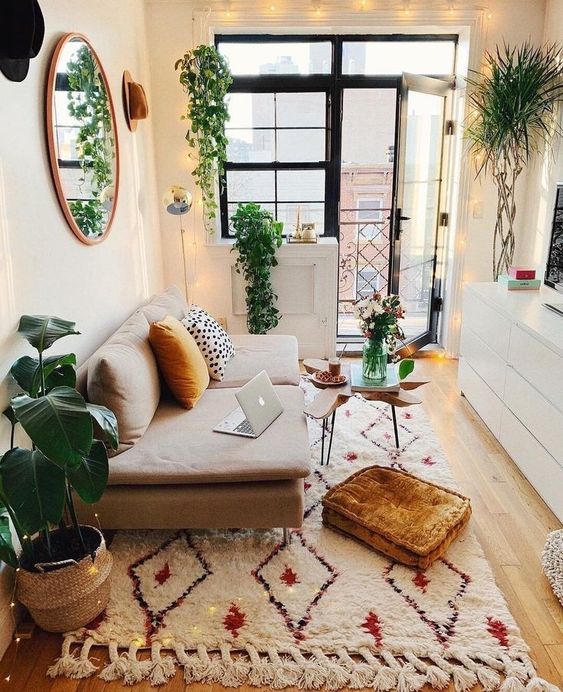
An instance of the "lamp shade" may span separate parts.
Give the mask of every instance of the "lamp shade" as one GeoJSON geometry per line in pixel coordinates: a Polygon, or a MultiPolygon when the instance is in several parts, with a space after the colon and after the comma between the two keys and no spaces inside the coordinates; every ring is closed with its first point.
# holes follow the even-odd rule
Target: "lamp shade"
{"type": "Polygon", "coordinates": [[[175,215],[182,215],[188,213],[192,205],[192,195],[184,188],[180,186],[171,186],[165,193],[163,197],[163,204],[168,213],[175,215]]]}

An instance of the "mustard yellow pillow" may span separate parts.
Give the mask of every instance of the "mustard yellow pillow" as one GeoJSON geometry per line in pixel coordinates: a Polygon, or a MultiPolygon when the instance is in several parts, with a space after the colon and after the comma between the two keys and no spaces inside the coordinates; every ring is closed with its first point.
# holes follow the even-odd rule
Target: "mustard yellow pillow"
{"type": "Polygon", "coordinates": [[[163,321],[151,323],[149,333],[149,341],[153,350],[160,370],[164,379],[174,396],[181,405],[188,409],[193,408],[209,384],[209,375],[206,363],[194,339],[181,322],[172,316],[168,316],[163,321]]]}

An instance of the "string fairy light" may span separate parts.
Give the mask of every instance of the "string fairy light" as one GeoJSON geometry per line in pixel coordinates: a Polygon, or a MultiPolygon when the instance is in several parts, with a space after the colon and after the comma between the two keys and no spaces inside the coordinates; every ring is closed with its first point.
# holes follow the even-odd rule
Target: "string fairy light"
{"type": "MultiPolygon", "coordinates": [[[[16,579],[14,579],[10,603],[10,612],[12,621],[13,629],[16,633],[14,640],[15,641],[14,654],[8,673],[4,678],[5,682],[9,683],[15,668],[18,656],[19,647],[21,640],[20,636],[17,635],[17,624],[15,614],[15,604],[16,606],[15,598],[17,583],[16,579]]],[[[15,569],[16,573],[20,571],[20,566],[15,569]]]]}
{"type": "Polygon", "coordinates": [[[406,16],[408,16],[410,13],[410,4],[409,0],[403,0],[403,11],[406,16]]]}
{"type": "Polygon", "coordinates": [[[229,3],[228,1],[225,6],[225,14],[227,17],[231,17],[232,10],[230,1],[229,3]]]}

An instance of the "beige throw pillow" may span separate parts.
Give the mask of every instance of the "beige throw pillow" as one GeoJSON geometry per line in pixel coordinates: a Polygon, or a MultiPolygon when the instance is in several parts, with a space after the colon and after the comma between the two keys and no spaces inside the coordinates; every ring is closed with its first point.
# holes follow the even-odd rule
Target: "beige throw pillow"
{"type": "Polygon", "coordinates": [[[148,340],[149,325],[144,315],[138,311],[88,360],[87,390],[89,401],[106,407],[113,411],[117,418],[119,429],[119,445],[117,454],[132,447],[142,436],[151,422],[160,400],[160,384],[157,365],[148,340]]]}

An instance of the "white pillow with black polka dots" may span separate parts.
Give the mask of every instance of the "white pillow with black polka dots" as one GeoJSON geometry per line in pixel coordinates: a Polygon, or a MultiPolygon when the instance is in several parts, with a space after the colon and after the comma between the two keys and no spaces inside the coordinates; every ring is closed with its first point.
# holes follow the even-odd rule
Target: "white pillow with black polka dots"
{"type": "Polygon", "coordinates": [[[235,354],[235,349],[228,335],[218,322],[199,306],[191,306],[187,316],[181,321],[195,340],[207,364],[210,377],[215,380],[221,381],[224,376],[225,367],[228,362],[235,354]]]}

